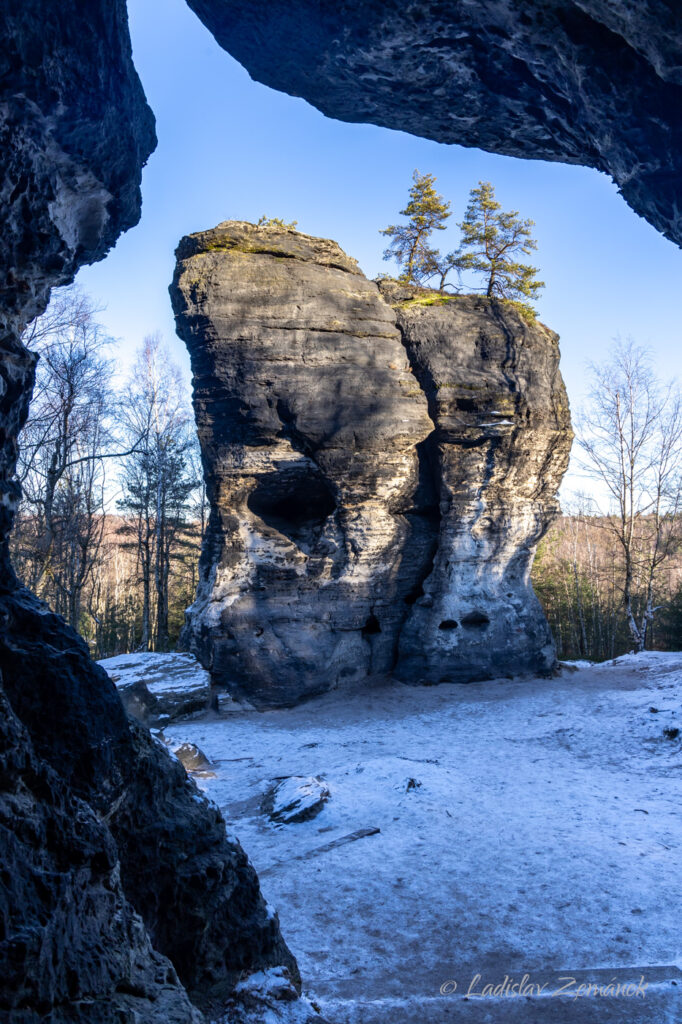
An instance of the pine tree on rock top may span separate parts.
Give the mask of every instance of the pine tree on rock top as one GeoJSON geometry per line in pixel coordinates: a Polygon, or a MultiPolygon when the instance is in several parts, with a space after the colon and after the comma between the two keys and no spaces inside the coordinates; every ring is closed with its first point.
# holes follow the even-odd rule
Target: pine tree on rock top
{"type": "Polygon", "coordinates": [[[477,188],[472,189],[463,221],[459,224],[463,237],[453,263],[457,270],[473,270],[487,275],[486,297],[511,300],[517,303],[522,313],[533,318],[536,311],[523,299],[535,299],[545,283],[537,279],[538,269],[518,260],[518,255],[527,255],[538,246],[532,236],[533,220],[521,219],[517,211],[503,212],[500,203],[496,201],[493,186],[488,182],[480,181],[477,188]]]}
{"type": "Polygon", "coordinates": [[[450,205],[435,189],[435,176],[431,174],[421,174],[416,169],[413,174],[413,184],[409,192],[409,201],[405,208],[400,211],[400,215],[409,218],[407,224],[391,225],[380,232],[392,239],[383,256],[384,260],[395,260],[402,269],[401,280],[414,284],[422,284],[441,271],[442,259],[439,252],[430,245],[429,240],[433,230],[445,230],[445,221],[450,215],[450,205]]]}

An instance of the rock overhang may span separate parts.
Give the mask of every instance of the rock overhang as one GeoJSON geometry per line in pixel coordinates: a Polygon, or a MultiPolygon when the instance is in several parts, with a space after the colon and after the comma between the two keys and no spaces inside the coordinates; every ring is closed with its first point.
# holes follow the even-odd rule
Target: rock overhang
{"type": "Polygon", "coordinates": [[[445,4],[432,0],[404,3],[394,0],[350,0],[321,4],[312,0],[275,0],[263,5],[243,0],[187,0],[218,42],[259,82],[308,101],[329,117],[350,122],[366,122],[444,142],[471,146],[506,155],[587,165],[610,174],[631,207],[676,244],[682,243],[682,189],[679,172],[682,161],[682,11],[664,0],[483,0],[445,4]]]}

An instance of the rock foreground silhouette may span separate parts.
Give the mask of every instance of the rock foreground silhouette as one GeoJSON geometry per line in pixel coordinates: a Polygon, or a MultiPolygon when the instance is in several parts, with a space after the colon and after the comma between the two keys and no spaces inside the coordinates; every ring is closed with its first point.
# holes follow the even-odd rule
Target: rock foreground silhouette
{"type": "Polygon", "coordinates": [[[20,343],[23,326],[46,307],[51,286],[69,282],[80,265],[102,258],[121,232],[139,219],[141,167],[155,144],[153,119],[132,64],[124,3],[118,2],[39,4],[9,1],[0,13],[0,75],[4,99],[0,112],[0,587],[0,921],[0,1020],[15,1024],[135,1024],[199,1024],[204,1018],[196,1006],[222,1005],[240,977],[282,964],[297,981],[297,967],[261,894],[256,874],[236,839],[228,839],[221,814],[202,797],[181,766],[141,728],[128,720],[112,681],[90,658],[85,643],[40,601],[20,586],[10,564],[6,539],[20,493],[14,475],[18,434],[26,417],[33,384],[35,357],[20,343]]]}
{"type": "Polygon", "coordinates": [[[171,293],[178,330],[193,360],[195,410],[211,509],[197,598],[188,615],[184,641],[212,673],[213,681],[262,705],[282,705],[373,674],[392,672],[407,682],[465,681],[553,669],[556,658],[549,630],[528,578],[535,547],[557,511],[556,492],[567,463],[572,435],[556,335],[539,323],[527,324],[511,304],[368,281],[336,243],[284,229],[229,222],[181,240],[171,293]]]}
{"type": "Polygon", "coordinates": [[[272,0],[264,5],[245,0],[187,0],[217,40],[259,82],[310,102],[326,115],[343,121],[367,122],[447,143],[478,147],[494,153],[587,165],[610,174],[631,207],[670,239],[682,245],[682,6],[672,0],[483,0],[443,3],[438,0],[346,0],[320,4],[318,0],[272,0]]]}

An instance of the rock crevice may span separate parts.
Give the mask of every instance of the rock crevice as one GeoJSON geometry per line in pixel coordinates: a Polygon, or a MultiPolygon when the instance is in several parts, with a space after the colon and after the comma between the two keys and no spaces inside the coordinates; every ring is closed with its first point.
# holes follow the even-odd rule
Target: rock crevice
{"type": "Polygon", "coordinates": [[[535,548],[558,509],[556,492],[566,467],[571,437],[567,397],[560,375],[558,337],[539,323],[528,324],[510,305],[475,297],[425,297],[390,283],[380,283],[381,292],[394,308],[410,364],[426,396],[436,429],[426,442],[439,512],[438,540],[431,571],[401,631],[396,674],[406,681],[466,681],[552,669],[555,659],[552,638],[528,578],[535,548]]]}
{"type": "Polygon", "coordinates": [[[566,466],[571,436],[567,400],[558,369],[558,338],[540,324],[527,325],[512,306],[473,297],[449,297],[388,282],[369,282],[335,243],[290,230],[229,222],[182,240],[171,294],[179,333],[189,347],[194,377],[194,401],[211,511],[197,598],[188,615],[184,641],[212,672],[214,682],[263,705],[288,704],[330,688],[391,670],[410,683],[474,679],[550,670],[555,663],[551,636],[527,577],[535,547],[557,509],[555,493],[566,466]]]}

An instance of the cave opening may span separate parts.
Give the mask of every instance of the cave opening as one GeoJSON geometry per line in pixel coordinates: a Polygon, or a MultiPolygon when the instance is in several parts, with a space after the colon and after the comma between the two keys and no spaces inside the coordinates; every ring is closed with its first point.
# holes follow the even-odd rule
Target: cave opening
{"type": "Polygon", "coordinates": [[[475,610],[462,617],[461,622],[464,627],[481,629],[486,628],[490,623],[490,617],[481,611],[475,610]]]}
{"type": "Polygon", "coordinates": [[[275,471],[261,475],[256,486],[247,499],[247,507],[268,526],[287,537],[295,543],[311,543],[316,539],[325,521],[337,509],[336,501],[330,487],[319,473],[306,469],[275,471]]]}
{"type": "Polygon", "coordinates": [[[381,627],[378,619],[374,613],[371,613],[367,619],[361,631],[363,637],[373,636],[381,633],[381,627]]]}

